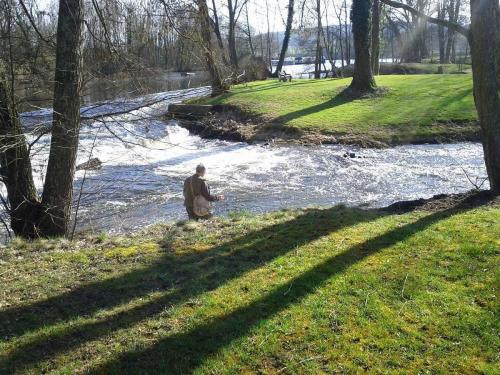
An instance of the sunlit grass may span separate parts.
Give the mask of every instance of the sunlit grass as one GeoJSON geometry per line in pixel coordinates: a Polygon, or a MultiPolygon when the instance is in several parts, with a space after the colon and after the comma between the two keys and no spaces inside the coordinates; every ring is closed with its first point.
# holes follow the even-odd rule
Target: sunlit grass
{"type": "Polygon", "coordinates": [[[465,135],[477,134],[478,130],[477,126],[469,123],[477,118],[472,95],[472,80],[470,75],[441,75],[431,74],[429,75],[394,75],[380,76],[376,78],[378,85],[390,89],[382,96],[369,99],[348,100],[340,96],[341,89],[349,85],[351,79],[295,80],[291,83],[280,83],[275,80],[260,81],[234,87],[229,93],[209,100],[210,103],[234,105],[245,111],[261,116],[268,121],[299,129],[318,130],[323,132],[360,134],[381,140],[410,141],[419,137],[465,135]]]}
{"type": "Polygon", "coordinates": [[[259,216],[239,214],[209,222],[158,226],[142,234],[129,237],[98,237],[58,245],[58,241],[43,241],[32,244],[18,242],[1,250],[0,275],[2,290],[0,297],[0,373],[154,373],[328,373],[337,372],[460,373],[495,372],[498,353],[498,304],[500,208],[484,207],[468,211],[420,212],[399,215],[337,207],[332,209],[277,212],[259,216]]]}

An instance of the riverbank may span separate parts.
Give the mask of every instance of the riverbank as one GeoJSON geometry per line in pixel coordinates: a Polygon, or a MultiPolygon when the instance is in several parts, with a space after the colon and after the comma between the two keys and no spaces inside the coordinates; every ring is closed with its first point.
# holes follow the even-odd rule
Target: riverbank
{"type": "Polygon", "coordinates": [[[364,147],[384,147],[390,145],[471,141],[479,141],[479,131],[472,93],[471,75],[435,75],[394,75],[377,77],[378,86],[385,88],[383,94],[373,97],[357,99],[344,96],[342,91],[350,83],[350,79],[296,80],[290,83],[280,83],[275,80],[264,81],[235,86],[227,93],[215,98],[196,100],[195,103],[215,105],[215,112],[202,118],[181,121],[181,125],[203,137],[237,141],[321,144],[352,144],[364,147]]]}
{"type": "Polygon", "coordinates": [[[500,203],[483,192],[479,195],[461,195],[396,205],[387,209],[365,210],[340,206],[330,208],[281,211],[262,215],[235,214],[209,221],[158,225],[136,235],[80,237],[77,241],[43,240],[32,243],[16,241],[0,251],[0,279],[4,291],[0,299],[0,344],[0,372],[37,373],[55,371],[62,373],[103,373],[144,372],[201,373],[280,372],[284,373],[349,372],[427,372],[494,373],[496,357],[495,272],[499,265],[497,233],[500,229],[500,203]]]}

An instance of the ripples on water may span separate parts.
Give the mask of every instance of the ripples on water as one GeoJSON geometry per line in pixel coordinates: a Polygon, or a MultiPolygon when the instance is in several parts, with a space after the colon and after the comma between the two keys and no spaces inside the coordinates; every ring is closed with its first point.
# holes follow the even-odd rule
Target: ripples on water
{"type": "MultiPolygon", "coordinates": [[[[95,171],[77,171],[75,178],[75,196],[79,192],[83,182],[79,227],[115,231],[127,231],[160,221],[185,218],[182,202],[182,183],[200,162],[206,165],[208,179],[214,192],[225,195],[227,200],[216,205],[215,212],[221,214],[237,210],[260,212],[284,208],[343,203],[371,207],[381,207],[397,201],[431,196],[435,194],[468,191],[472,186],[464,172],[472,179],[485,177],[481,145],[476,143],[465,143],[441,145],[409,145],[380,150],[341,146],[269,146],[200,139],[172,122],[165,122],[151,117],[165,111],[166,104],[157,104],[159,97],[172,102],[208,93],[207,88],[202,88],[154,95],[132,101],[119,101],[82,109],[86,113],[122,112],[124,108],[133,109],[148,103],[157,103],[125,115],[107,117],[105,122],[99,121],[83,127],[78,159],[78,164],[87,161],[92,148],[92,157],[98,157],[103,163],[102,169],[95,171]],[[356,158],[344,157],[345,152],[355,152],[356,158]]],[[[45,136],[34,150],[34,172],[38,188],[42,187],[43,178],[50,139],[45,136]]],[[[23,114],[23,122],[28,128],[50,119],[50,111],[23,114]]]]}

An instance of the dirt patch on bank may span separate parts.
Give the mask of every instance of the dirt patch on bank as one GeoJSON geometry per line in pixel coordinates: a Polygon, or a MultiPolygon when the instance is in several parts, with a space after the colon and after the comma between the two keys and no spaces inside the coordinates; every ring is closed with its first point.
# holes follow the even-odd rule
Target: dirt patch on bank
{"type": "Polygon", "coordinates": [[[330,144],[336,144],[355,145],[366,148],[382,148],[389,147],[387,143],[366,136],[351,134],[331,133],[312,130],[304,130],[288,126],[262,118],[261,116],[245,113],[233,107],[225,106],[214,106],[214,111],[204,117],[186,116],[175,116],[181,126],[203,138],[252,143],[287,144],[313,145],[330,144]]]}
{"type": "Polygon", "coordinates": [[[315,145],[328,144],[353,145],[365,148],[384,148],[397,145],[408,144],[436,144],[480,140],[479,129],[475,121],[456,121],[437,122],[431,126],[436,130],[436,135],[404,134],[401,130],[385,127],[371,131],[370,135],[312,130],[301,129],[285,125],[258,115],[246,113],[235,107],[216,105],[208,115],[202,116],[197,116],[182,114],[170,115],[176,118],[181,126],[203,138],[252,143],[287,144],[315,145]],[[389,133],[393,133],[392,138],[389,133]]]}
{"type": "Polygon", "coordinates": [[[408,201],[400,201],[384,208],[381,210],[393,213],[405,213],[413,211],[440,211],[453,209],[462,210],[472,209],[473,208],[483,206],[500,207],[500,195],[495,194],[488,190],[472,190],[468,192],[456,194],[440,194],[427,199],[420,199],[408,201]]]}

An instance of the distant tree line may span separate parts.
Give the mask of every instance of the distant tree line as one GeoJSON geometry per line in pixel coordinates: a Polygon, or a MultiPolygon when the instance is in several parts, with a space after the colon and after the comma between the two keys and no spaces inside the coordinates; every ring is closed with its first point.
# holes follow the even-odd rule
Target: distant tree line
{"type": "MultiPolygon", "coordinates": [[[[82,49],[85,69],[96,75],[107,75],[133,70],[141,70],[145,67],[182,71],[204,68],[204,56],[197,43],[198,27],[197,2],[192,0],[146,0],[134,1],[112,0],[84,0],[85,12],[82,49]]],[[[279,59],[275,71],[282,69],[284,59],[292,53],[317,57],[317,63],[323,58],[338,60],[338,66],[350,65],[354,55],[350,16],[351,0],[282,0],[282,23],[268,25],[267,30],[255,30],[249,20],[249,8],[257,6],[250,0],[208,0],[207,5],[211,37],[219,50],[221,62],[237,69],[241,60],[248,56],[261,58],[269,67],[272,59],[279,59]]],[[[396,62],[420,62],[433,58],[441,63],[456,62],[463,57],[467,42],[461,35],[441,25],[435,26],[406,10],[396,10],[377,0],[372,2],[379,38],[378,55],[396,62]]],[[[8,54],[9,35],[15,46],[13,59],[20,64],[16,72],[47,74],[52,70],[55,60],[54,49],[47,48],[54,40],[57,23],[57,3],[53,3],[48,9],[39,9],[35,0],[1,0],[2,6],[0,17],[0,55],[8,54]]],[[[464,25],[468,24],[467,5],[461,0],[403,0],[405,4],[425,14],[434,14],[437,18],[464,25]]],[[[275,9],[270,9],[270,2],[259,1],[258,5],[267,4],[266,9],[260,9],[262,16],[275,21],[275,9]]]]}

